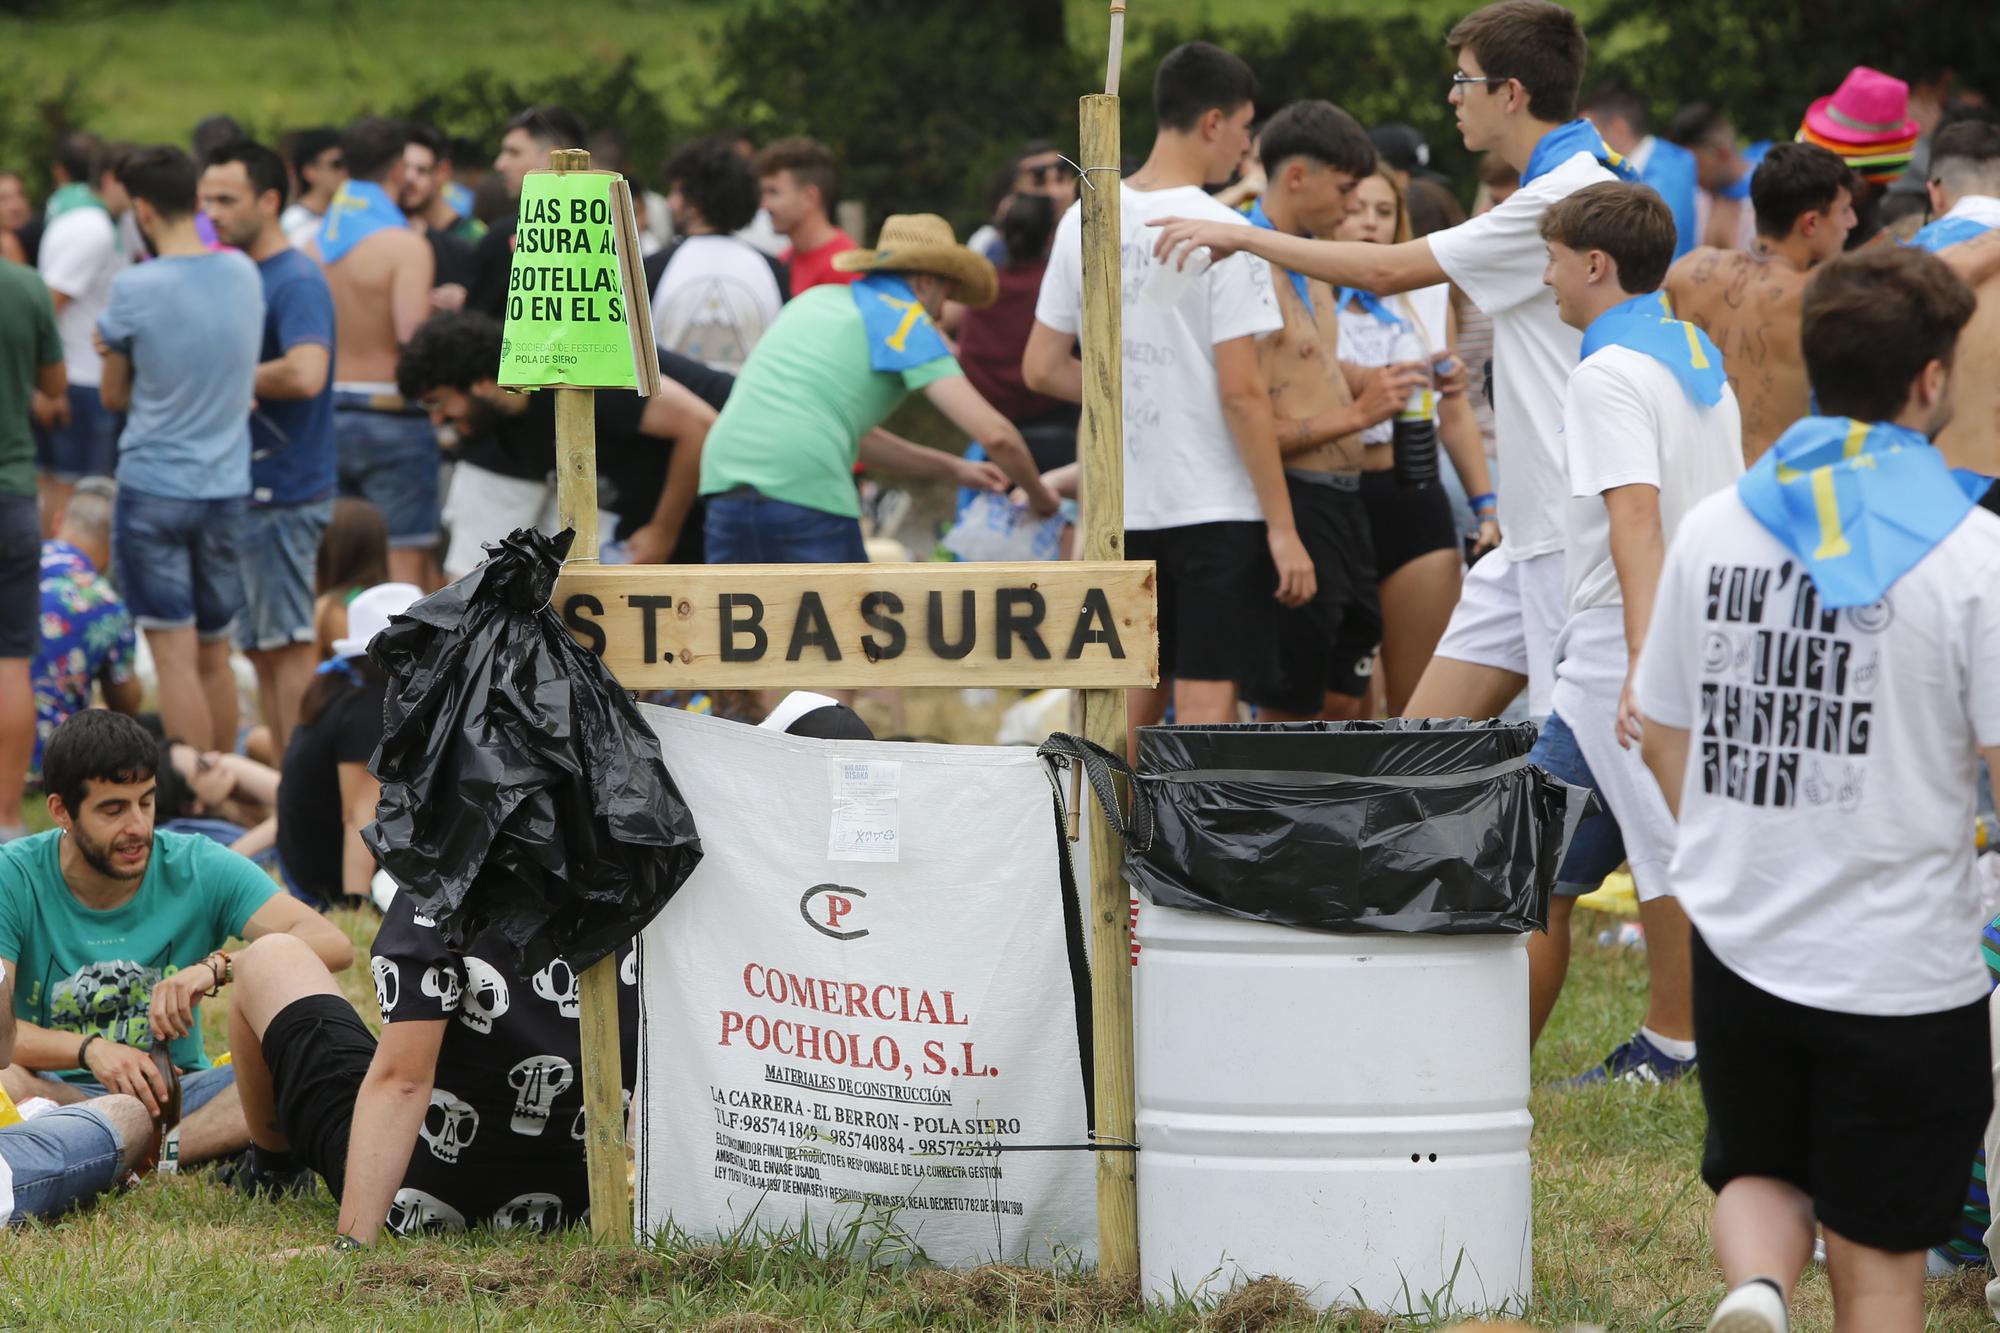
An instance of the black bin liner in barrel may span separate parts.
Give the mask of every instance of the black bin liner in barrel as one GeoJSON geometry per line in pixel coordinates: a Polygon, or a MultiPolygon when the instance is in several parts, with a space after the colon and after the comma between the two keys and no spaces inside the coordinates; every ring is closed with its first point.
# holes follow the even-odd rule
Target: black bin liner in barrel
{"type": "Polygon", "coordinates": [[[1396,718],[1389,721],[1141,728],[1138,779],[1152,809],[1156,830],[1148,848],[1131,847],[1124,867],[1128,883],[1158,905],[1341,933],[1513,934],[1543,928],[1561,857],[1593,798],[1527,761],[1537,733],[1534,724],[1396,718]]]}

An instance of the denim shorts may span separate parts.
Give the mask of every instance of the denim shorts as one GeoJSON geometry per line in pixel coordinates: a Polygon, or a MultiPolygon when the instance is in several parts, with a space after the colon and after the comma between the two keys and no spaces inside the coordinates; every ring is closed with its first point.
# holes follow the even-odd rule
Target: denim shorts
{"type": "Polygon", "coordinates": [[[40,611],[39,570],[41,539],[39,510],[36,497],[0,492],[0,659],[34,659],[40,651],[40,611]]]}
{"type": "Polygon", "coordinates": [[[244,614],[238,625],[238,642],[245,650],[269,650],[314,641],[314,577],[319,542],[332,517],[331,499],[301,504],[250,506],[244,520],[241,544],[244,614]]]}
{"type": "Polygon", "coordinates": [[[195,628],[202,639],[212,641],[229,635],[242,608],[241,537],[248,500],[241,498],[197,500],[160,498],[120,486],[114,506],[113,559],[121,592],[137,626],[147,629],[195,628]]]}
{"type": "Polygon", "coordinates": [[[71,418],[69,425],[53,431],[34,430],[37,469],[63,482],[73,482],[86,477],[114,475],[117,461],[117,442],[124,423],[123,414],[112,413],[103,406],[98,387],[73,384],[66,389],[71,418]]]}
{"type": "MultiPolygon", "coordinates": [[[[235,1072],[233,1064],[186,1072],[182,1075],[181,1082],[183,1120],[202,1108],[220,1094],[233,1086],[235,1072]]],[[[66,1083],[69,1088],[93,1097],[105,1096],[108,1091],[102,1084],[90,1082],[66,1083]]],[[[52,1076],[44,1074],[42,1077],[55,1081],[52,1076]]]]}
{"type": "Polygon", "coordinates": [[[707,497],[704,533],[707,561],[712,564],[764,563],[865,563],[868,559],[858,520],[752,494],[733,492],[707,497]]]}
{"type": "Polygon", "coordinates": [[[110,1188],[118,1179],[125,1145],[108,1119],[86,1105],[70,1105],[0,1130],[0,1157],[11,1171],[13,1199],[12,1223],[19,1224],[29,1219],[54,1219],[110,1188]]]}
{"type": "Polygon", "coordinates": [[[1627,858],[1622,833],[1568,724],[1558,715],[1552,714],[1545,721],[1527,759],[1564,782],[1587,789],[1598,796],[1598,809],[1582,820],[1559,868],[1554,892],[1560,896],[1581,896],[1595,891],[1607,876],[1617,871],[1627,858]]]}
{"type": "Polygon", "coordinates": [[[427,414],[382,412],[354,404],[367,402],[367,396],[335,392],[335,426],[337,470],[340,495],[368,500],[380,511],[388,528],[391,548],[421,548],[435,545],[439,536],[439,449],[436,431],[427,414]]]}

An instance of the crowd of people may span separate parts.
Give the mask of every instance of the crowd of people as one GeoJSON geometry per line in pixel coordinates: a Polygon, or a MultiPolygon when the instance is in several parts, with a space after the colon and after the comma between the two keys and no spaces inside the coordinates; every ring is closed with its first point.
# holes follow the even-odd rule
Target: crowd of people
{"type": "MultiPolygon", "coordinates": [[[[1203,41],[1170,52],[1152,87],[1157,135],[1120,187],[1126,552],[1157,565],[1162,687],[1133,694],[1132,723],[1531,717],[1538,765],[1600,798],[1564,856],[1546,930],[1530,938],[1532,1039],[1560,1002],[1576,898],[1629,867],[1647,940],[1648,1012],[1638,1032],[1575,1082],[1702,1080],[1717,1250],[1731,1289],[1711,1327],[1775,1332],[1821,1232],[1842,1328],[1920,1329],[1926,1263],[1957,1262],[1993,1095],[1974,830],[2000,740],[2000,691],[1983,676],[2000,624],[1981,567],[2000,558],[2000,401],[1982,367],[2000,348],[2000,122],[1980,97],[1858,66],[1798,115],[1792,140],[1743,144],[1726,114],[1693,103],[1651,133],[1646,102],[1621,86],[1586,87],[1588,42],[1574,14],[1549,0],[1498,0],[1453,27],[1448,99],[1480,172],[1468,215],[1408,125],[1361,126],[1331,99],[1259,110],[1254,71],[1203,41]]],[[[370,964],[385,1028],[379,1043],[338,992],[352,950],[320,909],[370,900],[378,874],[366,843],[386,679],[365,655],[371,636],[517,526],[556,526],[552,404],[498,383],[518,195],[551,150],[597,143],[567,110],[541,105],[506,124],[493,162],[432,128],[372,116],[262,146],[221,115],[198,125],[190,149],[62,139],[40,213],[0,174],[0,1048],[8,1097],[58,1108],[0,1131],[0,1216],[49,1216],[145,1164],[175,1103],[180,1162],[226,1159],[234,1186],[283,1193],[321,1176],[341,1203],[339,1247],[439,1225],[553,1226],[582,1210],[581,1131],[547,1127],[577,1064],[575,973],[556,957],[524,972],[495,941],[455,955],[401,893],[390,898],[370,964]],[[230,1066],[209,1066],[197,1002],[232,985],[230,1066]],[[32,836],[14,824],[29,783],[58,827],[32,836]]],[[[804,136],[762,146],[731,130],[681,146],[639,190],[663,392],[597,394],[598,501],[607,559],[641,563],[860,562],[870,555],[860,476],[905,475],[1011,505],[1027,525],[1063,524],[1077,491],[1084,259],[1076,170],[1054,140],[1025,143],[982,199],[990,221],[964,244],[939,214],[890,215],[865,248],[837,224],[837,156],[804,136]],[[911,394],[927,398],[969,447],[927,448],[883,427],[911,394]]]]}

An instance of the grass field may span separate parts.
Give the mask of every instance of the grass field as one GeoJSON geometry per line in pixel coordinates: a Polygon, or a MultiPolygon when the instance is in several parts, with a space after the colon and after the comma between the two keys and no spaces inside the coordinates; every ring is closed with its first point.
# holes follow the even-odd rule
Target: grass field
{"type": "MultiPolygon", "coordinates": [[[[149,5],[107,7],[92,0],[65,0],[42,17],[0,17],[0,44],[20,88],[42,93],[74,76],[87,96],[90,125],[112,138],[183,139],[200,116],[225,109],[264,133],[320,122],[339,122],[364,110],[403,103],[414,93],[456,80],[469,70],[487,68],[529,80],[640,52],[646,81],[677,119],[693,117],[705,99],[711,34],[734,0],[578,0],[559,6],[513,0],[304,0],[278,8],[256,0],[165,0],[149,5]]],[[[1462,0],[1132,0],[1127,26],[1136,44],[1151,21],[1280,22],[1297,11],[1434,12],[1441,22],[1468,6],[1462,0]]],[[[1102,51],[1107,8],[1100,0],[1069,0],[1071,35],[1087,51],[1102,51]]]]}
{"type": "MultiPolygon", "coordinates": [[[[18,1229],[0,1241],[0,1328],[72,1330],[130,1326],[454,1329],[595,1327],[690,1329],[708,1333],[841,1333],[845,1330],[1191,1330],[1244,1333],[1315,1329],[1367,1333],[1435,1327],[1429,1321],[1349,1314],[1314,1317],[1280,1284],[1261,1284],[1219,1307],[1143,1307],[1087,1275],[1056,1276],[1010,1269],[884,1272],[848,1257],[785,1245],[674,1245],[657,1254],[603,1249],[576,1238],[394,1242],[362,1257],[272,1259],[278,1251],[328,1240],[335,1213],[325,1194],[281,1205],[242,1202],[198,1172],[146,1184],[62,1225],[18,1229]]],[[[1720,1290],[1704,1227],[1708,1198],[1694,1173],[1703,1120],[1696,1088],[1536,1091],[1534,1136],[1536,1327],[1602,1326],[1614,1330],[1700,1330],[1720,1290]]],[[[1641,1013],[1645,969],[1640,956],[1593,943],[1605,920],[1583,912],[1569,990],[1534,1065],[1538,1083],[1576,1072],[1633,1029],[1641,1013]]],[[[1931,1330],[1990,1330],[1977,1273],[1930,1287],[1931,1330]]],[[[1804,1333],[1831,1325],[1826,1282],[1816,1274],[1803,1287],[1793,1327],[1804,1333]]],[[[372,1021],[372,995],[365,964],[343,978],[350,995],[372,1021]]],[[[372,928],[356,913],[340,919],[364,950],[372,928]]],[[[216,1050],[224,1014],[212,1004],[204,1022],[216,1050]]]]}

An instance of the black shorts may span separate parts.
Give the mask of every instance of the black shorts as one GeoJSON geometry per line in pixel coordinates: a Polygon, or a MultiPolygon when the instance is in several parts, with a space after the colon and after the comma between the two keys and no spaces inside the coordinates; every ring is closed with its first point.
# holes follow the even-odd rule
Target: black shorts
{"type": "Polygon", "coordinates": [[[1288,471],[1287,480],[1296,526],[1316,571],[1317,591],[1313,602],[1297,609],[1278,608],[1271,647],[1242,691],[1244,701],[1260,707],[1310,715],[1319,715],[1327,692],[1354,698],[1366,696],[1372,655],[1380,643],[1382,626],[1368,518],[1356,487],[1302,478],[1288,471]]]}
{"type": "Polygon", "coordinates": [[[1992,1103],[1988,1002],[1983,999],[1957,1009],[1912,1016],[1882,1017],[1821,1010],[1780,999],[1743,980],[1715,958],[1697,931],[1691,940],[1694,1019],[1708,1123],[1702,1177],[1715,1192],[1738,1176],[1774,1177],[1809,1194],[1823,1226],[1856,1243],[1891,1252],[1914,1252],[1942,1243],[1955,1235],[1992,1103]]]}
{"type": "Polygon", "coordinates": [[[378,1043],[350,1004],[337,995],[318,994],[300,998],[284,1008],[269,1022],[262,1040],[262,1054],[273,1080],[273,1097],[280,1127],[289,1140],[294,1161],[314,1168],[337,1201],[342,1193],[356,1098],[378,1043]]]}
{"type": "Polygon", "coordinates": [[[1156,562],[1161,678],[1175,680],[1246,682],[1268,650],[1276,609],[1277,579],[1262,522],[1217,522],[1172,528],[1128,531],[1125,542],[1128,559],[1156,562]]]}
{"type": "Polygon", "coordinates": [[[1449,497],[1442,485],[1434,482],[1420,487],[1403,487],[1390,470],[1361,473],[1361,497],[1369,517],[1378,580],[1385,580],[1409,562],[1438,550],[1459,550],[1460,543],[1449,497]]]}
{"type": "MultiPolygon", "coordinates": [[[[41,648],[39,571],[41,547],[40,519],[36,497],[0,493],[0,659],[34,660],[41,648]]],[[[10,820],[17,816],[10,810],[0,816],[10,820]]]]}

